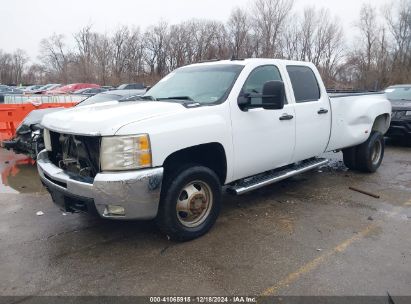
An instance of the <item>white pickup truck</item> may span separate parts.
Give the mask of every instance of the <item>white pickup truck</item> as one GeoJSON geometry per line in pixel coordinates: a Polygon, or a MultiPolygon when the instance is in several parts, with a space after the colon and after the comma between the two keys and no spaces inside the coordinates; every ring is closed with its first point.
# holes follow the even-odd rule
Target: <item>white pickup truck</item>
{"type": "Polygon", "coordinates": [[[373,172],[380,166],[384,152],[383,135],[390,125],[391,105],[383,95],[348,96],[330,99],[317,70],[312,63],[269,59],[248,59],[200,63],[179,68],[168,75],[143,96],[140,101],[92,105],[74,108],[46,115],[42,121],[45,131],[45,149],[38,156],[38,169],[41,179],[50,192],[55,203],[68,211],[96,211],[102,218],[128,220],[133,219],[156,219],[161,230],[173,239],[183,241],[201,236],[213,226],[219,213],[223,185],[230,192],[238,195],[325,164],[327,160],[319,157],[326,151],[343,151],[345,163],[350,169],[373,172]]]}

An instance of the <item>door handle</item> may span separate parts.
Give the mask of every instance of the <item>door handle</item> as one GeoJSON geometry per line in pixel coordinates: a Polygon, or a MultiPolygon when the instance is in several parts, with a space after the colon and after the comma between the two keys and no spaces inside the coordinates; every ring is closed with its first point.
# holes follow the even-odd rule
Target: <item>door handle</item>
{"type": "Polygon", "coordinates": [[[323,108],[322,108],[316,113],[320,114],[324,114],[328,113],[328,110],[323,108]]]}
{"type": "Polygon", "coordinates": [[[279,120],[283,121],[284,120],[289,120],[293,119],[294,116],[293,115],[285,114],[287,113],[283,114],[284,115],[280,116],[279,120]]]}

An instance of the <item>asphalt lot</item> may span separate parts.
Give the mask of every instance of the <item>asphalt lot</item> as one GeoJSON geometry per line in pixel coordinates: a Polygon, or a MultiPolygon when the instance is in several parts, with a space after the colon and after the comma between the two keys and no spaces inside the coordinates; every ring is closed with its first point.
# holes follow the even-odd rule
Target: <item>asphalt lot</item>
{"type": "Polygon", "coordinates": [[[376,174],[368,175],[347,171],[341,162],[342,153],[329,155],[333,160],[330,165],[240,197],[226,195],[221,216],[212,231],[202,238],[186,243],[173,243],[159,233],[152,222],[121,222],[107,221],[81,214],[64,214],[55,207],[39,181],[33,163],[25,158],[0,149],[0,167],[3,183],[0,188],[0,295],[264,295],[387,295],[411,295],[411,148],[389,145],[381,168],[376,174]],[[349,190],[349,185],[381,195],[379,199],[349,190]],[[35,215],[39,211],[45,212],[42,216],[35,215]]]}

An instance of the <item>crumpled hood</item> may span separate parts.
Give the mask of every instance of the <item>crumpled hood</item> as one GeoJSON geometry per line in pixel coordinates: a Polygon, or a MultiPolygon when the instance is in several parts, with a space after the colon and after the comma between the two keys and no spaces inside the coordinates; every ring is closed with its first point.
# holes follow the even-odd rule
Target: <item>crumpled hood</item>
{"type": "Polygon", "coordinates": [[[98,135],[105,136],[114,135],[123,126],[128,124],[162,116],[169,115],[187,110],[184,106],[178,103],[153,101],[140,101],[138,102],[127,102],[114,104],[110,102],[93,105],[77,107],[45,115],[41,123],[45,128],[62,133],[70,134],[89,135],[98,135]]]}
{"type": "Polygon", "coordinates": [[[51,113],[64,110],[66,108],[60,107],[56,108],[50,108],[34,110],[29,113],[24,119],[22,123],[23,124],[30,126],[30,125],[39,124],[42,120],[45,115],[51,113]]]}

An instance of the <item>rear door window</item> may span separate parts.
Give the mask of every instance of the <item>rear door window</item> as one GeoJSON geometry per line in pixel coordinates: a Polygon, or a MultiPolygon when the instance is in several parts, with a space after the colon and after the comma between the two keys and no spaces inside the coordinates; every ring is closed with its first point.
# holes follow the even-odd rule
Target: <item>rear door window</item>
{"type": "Polygon", "coordinates": [[[316,101],[320,99],[320,91],[318,83],[314,73],[309,67],[305,66],[294,66],[288,65],[287,69],[292,85],[296,102],[299,103],[305,102],[316,101]]]}

